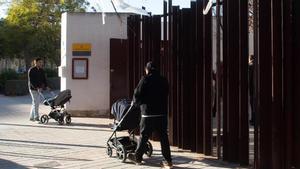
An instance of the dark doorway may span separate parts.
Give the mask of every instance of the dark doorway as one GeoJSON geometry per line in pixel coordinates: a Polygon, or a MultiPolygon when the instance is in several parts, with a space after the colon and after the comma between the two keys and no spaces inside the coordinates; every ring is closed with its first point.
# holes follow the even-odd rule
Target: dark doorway
{"type": "Polygon", "coordinates": [[[127,40],[123,39],[110,39],[110,108],[113,103],[119,99],[124,98],[129,98],[128,79],[128,49],[128,44],[127,40]]]}

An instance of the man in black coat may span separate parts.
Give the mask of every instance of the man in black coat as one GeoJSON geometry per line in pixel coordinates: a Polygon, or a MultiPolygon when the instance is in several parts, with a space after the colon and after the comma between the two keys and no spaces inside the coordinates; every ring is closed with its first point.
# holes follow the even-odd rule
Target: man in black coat
{"type": "Polygon", "coordinates": [[[166,79],[160,75],[156,68],[152,62],[148,62],[145,68],[146,76],[142,77],[138,85],[134,91],[133,101],[132,104],[139,106],[141,110],[140,133],[140,137],[138,145],[136,149],[135,154],[129,154],[128,158],[137,164],[141,164],[143,154],[146,152],[147,146],[147,142],[153,131],[155,131],[159,134],[162,154],[165,160],[161,163],[162,167],[172,168],[172,162],[169,143],[167,130],[168,128],[168,116],[167,112],[168,94],[168,83],[166,79]]]}
{"type": "Polygon", "coordinates": [[[45,74],[42,68],[43,66],[43,62],[41,58],[36,58],[34,61],[34,66],[29,69],[28,72],[28,83],[29,91],[31,95],[32,99],[32,105],[30,115],[30,121],[39,121],[39,110],[40,98],[39,91],[40,93],[43,89],[44,88],[48,88],[46,79],[45,74]]]}

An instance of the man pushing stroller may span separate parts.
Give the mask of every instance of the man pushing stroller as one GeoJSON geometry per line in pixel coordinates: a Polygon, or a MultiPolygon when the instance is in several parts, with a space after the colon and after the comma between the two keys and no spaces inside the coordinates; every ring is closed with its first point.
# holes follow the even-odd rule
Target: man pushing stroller
{"type": "Polygon", "coordinates": [[[50,90],[50,89],[47,85],[46,77],[43,68],[43,62],[41,58],[36,58],[33,62],[35,63],[34,64],[28,71],[28,85],[30,94],[32,98],[32,104],[30,114],[30,121],[40,121],[39,115],[39,111],[40,97],[39,92],[46,88],[46,89],[50,90]]]}
{"type": "Polygon", "coordinates": [[[153,131],[156,131],[159,135],[161,147],[162,154],[165,160],[160,164],[164,168],[172,168],[172,161],[171,157],[170,148],[167,130],[168,126],[167,106],[168,100],[168,83],[166,79],[160,75],[158,71],[153,62],[147,62],[145,69],[146,75],[142,77],[138,85],[134,91],[133,99],[132,104],[139,106],[141,110],[140,133],[140,138],[136,149],[134,154],[129,154],[128,159],[132,161],[136,164],[140,164],[143,159],[143,155],[146,150],[147,146],[147,142],[153,131]]]}

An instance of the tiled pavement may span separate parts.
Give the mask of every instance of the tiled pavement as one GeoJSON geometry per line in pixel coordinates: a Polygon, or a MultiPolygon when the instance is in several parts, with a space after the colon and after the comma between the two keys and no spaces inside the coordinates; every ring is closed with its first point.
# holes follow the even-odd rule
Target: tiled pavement
{"type": "MultiPolygon", "coordinates": [[[[160,150],[160,146],[158,142],[152,142],[154,149],[152,158],[145,158],[145,165],[137,166],[129,162],[122,163],[115,157],[115,152],[111,158],[106,155],[106,142],[112,132],[108,125],[112,120],[100,118],[72,118],[72,125],[58,125],[52,118],[47,125],[39,124],[28,120],[31,100],[29,96],[11,97],[6,97],[0,94],[0,169],[18,169],[37,168],[42,169],[46,168],[83,169],[102,169],[106,168],[115,169],[130,168],[134,169],[143,168],[159,168],[159,163],[162,159],[160,150]]],[[[172,152],[174,168],[186,168],[190,169],[197,168],[205,169],[220,168],[240,168],[235,165],[222,162],[210,157],[204,157],[198,154],[188,152],[172,147],[172,152]]],[[[50,108],[45,106],[40,107],[41,112],[48,113],[50,108]]]]}

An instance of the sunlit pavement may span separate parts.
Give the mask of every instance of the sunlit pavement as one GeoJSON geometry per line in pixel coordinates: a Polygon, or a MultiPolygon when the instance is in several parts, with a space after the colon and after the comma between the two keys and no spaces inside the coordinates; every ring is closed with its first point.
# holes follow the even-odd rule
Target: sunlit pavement
{"type": "MultiPolygon", "coordinates": [[[[112,132],[109,125],[113,120],[100,118],[72,118],[72,125],[59,125],[52,118],[47,125],[29,121],[29,112],[31,104],[31,100],[30,96],[7,97],[0,94],[0,169],[7,169],[44,168],[63,168],[76,169],[80,168],[84,169],[89,168],[120,168],[159,168],[159,164],[162,159],[159,143],[152,141],[154,149],[153,154],[151,158],[145,157],[145,163],[139,166],[133,164],[127,161],[123,163],[116,158],[116,154],[114,151],[112,157],[106,156],[106,142],[112,132]]],[[[220,168],[240,168],[236,165],[230,164],[197,154],[182,150],[172,147],[172,152],[174,168],[186,168],[190,169],[197,168],[205,169],[220,168]]],[[[41,105],[40,110],[40,114],[47,114],[51,108],[41,105]]],[[[126,134],[125,132],[119,134],[126,134]]]]}

